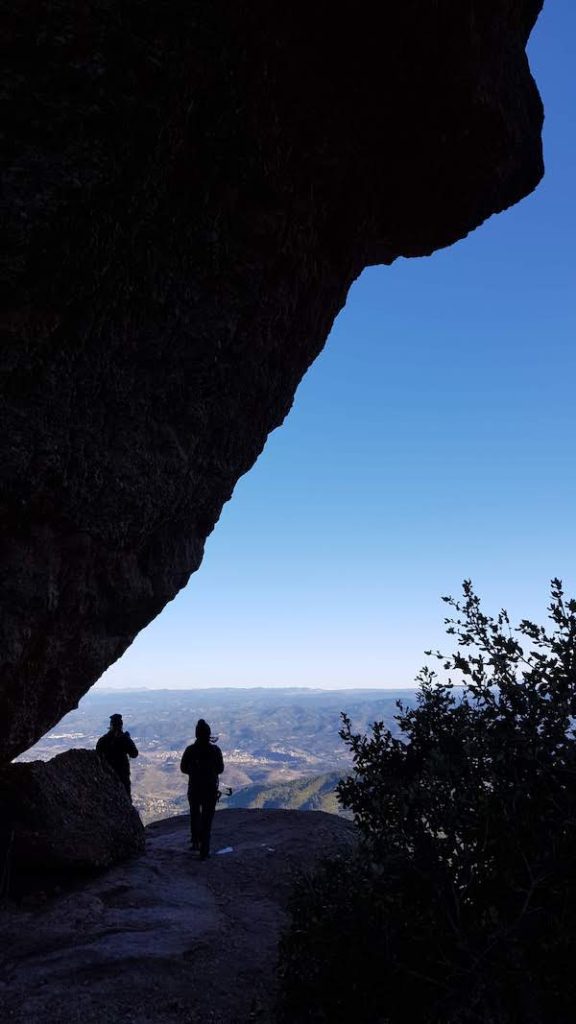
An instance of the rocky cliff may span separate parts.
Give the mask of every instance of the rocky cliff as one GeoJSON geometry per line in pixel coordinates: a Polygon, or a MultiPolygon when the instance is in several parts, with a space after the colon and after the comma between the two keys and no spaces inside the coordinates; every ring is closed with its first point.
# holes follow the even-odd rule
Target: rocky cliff
{"type": "Polygon", "coordinates": [[[217,812],[213,830],[213,857],[203,864],[188,849],[189,827],[187,816],[170,819],[147,827],[147,855],[114,868],[79,888],[48,897],[39,891],[25,906],[9,905],[0,917],[0,1019],[17,1024],[113,1024],[119,1021],[141,1024],[192,1024],[195,1020],[215,1024],[244,1024],[271,1021],[275,990],[275,970],[279,932],[287,920],[286,904],[295,871],[308,869],[319,857],[336,853],[355,842],[352,824],[322,812],[228,810],[217,812]]]}
{"type": "Polygon", "coordinates": [[[0,760],[22,752],[65,713],[187,581],[202,559],[203,546],[239,476],[247,471],[290,408],[296,385],[321,348],[352,281],[367,264],[389,263],[399,256],[419,256],[451,243],[532,190],[541,176],[541,104],[523,52],[541,0],[380,0],[361,4],[272,0],[61,0],[58,4],[21,0],[9,15],[7,38],[11,69],[4,122],[10,132],[6,181],[10,304],[3,347],[2,492],[0,760]]]}

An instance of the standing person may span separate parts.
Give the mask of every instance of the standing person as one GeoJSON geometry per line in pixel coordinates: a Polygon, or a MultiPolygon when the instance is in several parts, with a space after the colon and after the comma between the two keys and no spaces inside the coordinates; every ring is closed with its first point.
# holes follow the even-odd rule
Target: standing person
{"type": "Polygon", "coordinates": [[[112,714],[110,718],[110,724],[109,731],[97,740],[96,752],[109,764],[119,777],[127,792],[129,799],[131,800],[130,758],[136,758],[139,752],[130,736],[129,732],[123,730],[123,720],[121,714],[112,714]]]}
{"type": "Polygon", "coordinates": [[[190,808],[191,842],[192,849],[200,851],[200,860],[206,860],[209,856],[211,827],[218,797],[218,777],[225,770],[221,749],[211,741],[211,729],[207,722],[201,719],[197,723],[195,733],[196,741],[186,748],[181,760],[181,771],[189,776],[188,797],[190,808]]]}

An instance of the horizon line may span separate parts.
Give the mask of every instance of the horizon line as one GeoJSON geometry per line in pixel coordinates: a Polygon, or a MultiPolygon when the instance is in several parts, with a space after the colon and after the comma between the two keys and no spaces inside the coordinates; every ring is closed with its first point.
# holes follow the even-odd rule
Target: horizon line
{"type": "Polygon", "coordinates": [[[206,692],[264,691],[280,692],[288,690],[292,691],[317,692],[376,692],[419,689],[417,685],[407,686],[344,686],[334,687],[275,685],[243,686],[239,685],[219,686],[182,686],[176,687],[162,686],[99,686],[95,684],[86,692],[85,696],[96,691],[102,693],[137,692],[206,692]]]}

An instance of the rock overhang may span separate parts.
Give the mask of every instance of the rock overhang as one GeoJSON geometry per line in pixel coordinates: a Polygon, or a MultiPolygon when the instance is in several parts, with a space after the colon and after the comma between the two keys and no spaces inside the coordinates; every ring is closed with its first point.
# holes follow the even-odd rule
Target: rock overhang
{"type": "Polygon", "coordinates": [[[450,244],[533,190],[542,173],[541,106],[523,49],[541,5],[537,0],[438,0],[357,5],[211,2],[167,3],[161,20],[153,4],[96,0],[80,12],[72,0],[39,11],[31,1],[20,4],[9,29],[14,61],[8,121],[12,142],[8,174],[11,303],[4,354],[2,545],[2,602],[0,693],[0,759],[7,760],[28,747],[64,714],[181,588],[201,562],[204,543],[239,477],[253,465],[270,431],[283,422],[301,377],[322,347],[352,281],[366,265],[426,254],[450,244]]]}

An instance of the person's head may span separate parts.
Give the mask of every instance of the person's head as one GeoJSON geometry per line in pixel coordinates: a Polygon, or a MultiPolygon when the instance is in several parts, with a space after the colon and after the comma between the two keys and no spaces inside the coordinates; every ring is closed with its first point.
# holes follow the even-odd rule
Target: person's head
{"type": "Polygon", "coordinates": [[[116,732],[121,732],[123,729],[123,720],[122,715],[118,714],[114,714],[110,716],[110,730],[116,732]]]}
{"type": "Polygon", "coordinates": [[[196,726],[195,733],[197,741],[208,743],[210,740],[211,734],[211,730],[209,724],[203,719],[199,719],[196,726]]]}

